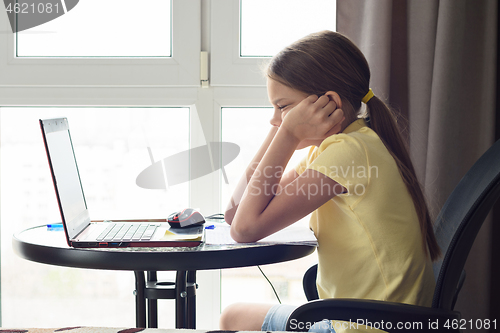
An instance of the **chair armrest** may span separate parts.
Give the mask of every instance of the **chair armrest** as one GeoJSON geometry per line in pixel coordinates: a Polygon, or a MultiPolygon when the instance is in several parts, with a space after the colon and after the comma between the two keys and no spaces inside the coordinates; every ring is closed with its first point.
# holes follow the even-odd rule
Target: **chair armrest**
{"type": "Polygon", "coordinates": [[[325,319],[346,321],[345,327],[353,328],[370,323],[372,327],[389,332],[414,331],[423,332],[459,332],[458,327],[460,316],[459,312],[399,303],[359,299],[324,299],[309,302],[297,308],[288,318],[286,329],[288,331],[307,331],[313,323],[320,322],[325,319]]]}
{"type": "Polygon", "coordinates": [[[317,264],[316,264],[312,266],[305,272],[305,273],[303,277],[303,289],[305,294],[308,301],[316,300],[320,298],[319,297],[316,284],[317,274],[317,264]]]}

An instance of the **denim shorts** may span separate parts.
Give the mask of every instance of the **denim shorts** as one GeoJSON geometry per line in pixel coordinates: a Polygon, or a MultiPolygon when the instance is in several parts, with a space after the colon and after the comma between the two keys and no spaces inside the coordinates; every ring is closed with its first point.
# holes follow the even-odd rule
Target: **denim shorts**
{"type": "Polygon", "coordinates": [[[281,304],[277,304],[272,307],[267,313],[261,328],[262,331],[285,331],[287,320],[289,316],[297,307],[295,306],[281,304]]]}
{"type": "MultiPolygon", "coordinates": [[[[298,307],[289,305],[278,304],[273,306],[267,313],[261,328],[262,331],[285,331],[287,322],[289,315],[298,307]]],[[[326,323],[321,322],[314,325],[309,329],[309,332],[322,333],[335,333],[335,331],[328,321],[324,322],[326,323]]]]}

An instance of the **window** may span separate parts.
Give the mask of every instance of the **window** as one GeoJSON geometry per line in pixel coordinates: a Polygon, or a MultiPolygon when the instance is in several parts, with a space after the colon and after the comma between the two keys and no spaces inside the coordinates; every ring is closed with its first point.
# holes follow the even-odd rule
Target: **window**
{"type": "MultiPolygon", "coordinates": [[[[111,219],[160,218],[165,217],[165,212],[174,211],[189,205],[189,189],[187,183],[176,185],[174,191],[148,190],[136,186],[135,179],[140,172],[152,163],[147,148],[150,147],[156,160],[189,149],[189,108],[60,108],[9,107],[0,109],[0,153],[1,157],[0,174],[0,195],[3,204],[0,213],[2,243],[2,295],[3,325],[10,327],[22,326],[51,327],[63,325],[73,326],[77,323],[100,326],[135,326],[133,289],[134,281],[132,272],[95,271],[36,264],[20,258],[13,253],[11,239],[13,233],[30,227],[61,221],[59,211],[37,119],[57,118],[64,114],[68,119],[74,147],[85,196],[92,219],[111,219]],[[176,123],[176,126],[166,130],[166,124],[176,123]],[[103,312],[110,315],[100,317],[103,312]]],[[[174,326],[174,317],[161,316],[165,326],[174,326]]],[[[172,302],[161,302],[160,306],[175,308],[172,302]]]]}
{"type": "Polygon", "coordinates": [[[268,57],[278,53],[281,49],[302,37],[312,32],[327,30],[335,30],[336,26],[335,11],[336,2],[329,0],[311,0],[307,1],[295,0],[241,0],[240,9],[240,57],[268,57]]]}
{"type": "MultiPolygon", "coordinates": [[[[95,1],[81,1],[71,10],[64,15],[42,25],[14,34],[0,34],[0,44],[4,51],[0,53],[0,87],[16,88],[26,98],[35,93],[31,87],[122,87],[195,87],[199,86],[200,68],[200,2],[196,0],[177,0],[165,1],[161,0],[127,1],[110,0],[105,2],[95,1]],[[126,24],[131,13],[136,13],[135,17],[130,18],[126,24]],[[66,44],[79,46],[69,48],[66,44]],[[123,27],[118,30],[114,28],[118,25],[123,27]],[[168,53],[172,53],[170,57],[165,57],[168,53]],[[148,22],[152,16],[154,21],[148,22]],[[79,24],[84,21],[83,28],[79,24]]],[[[0,18],[0,26],[4,32],[12,30],[7,15],[2,14],[0,18]]]]}
{"type": "Polygon", "coordinates": [[[310,33],[327,29],[336,31],[336,0],[313,0],[309,1],[291,0],[274,0],[270,1],[260,0],[217,0],[212,3],[211,18],[213,23],[211,29],[211,52],[212,56],[211,69],[211,85],[216,86],[265,86],[265,80],[262,74],[262,69],[265,65],[267,57],[274,54],[288,44],[310,33]]]}
{"type": "MultiPolygon", "coordinates": [[[[247,95],[251,92],[261,97],[255,97],[253,103],[240,99],[238,105],[231,99],[217,98],[221,108],[221,133],[222,141],[236,142],[242,150],[236,160],[225,168],[230,184],[221,184],[221,210],[225,208],[233,189],[230,185],[235,185],[269,130],[269,121],[273,112],[266,100],[266,81],[263,70],[269,57],[290,43],[310,33],[327,29],[336,31],[336,1],[305,1],[275,0],[271,1],[257,0],[220,0],[212,3],[211,14],[212,21],[211,32],[211,83],[217,91],[244,90],[247,95]],[[300,19],[302,24],[293,24],[300,19]],[[228,88],[235,86],[240,88],[228,88]]],[[[278,303],[273,291],[256,266],[247,268],[227,269],[221,271],[221,308],[235,302],[259,302],[278,303]]],[[[318,261],[316,256],[312,255],[292,262],[265,266],[261,267],[274,286],[283,303],[298,305],[306,301],[302,288],[302,277],[307,268],[318,261]]],[[[286,168],[294,167],[306,153],[305,149],[295,153],[286,168]]],[[[308,226],[307,217],[296,223],[308,226]]]]}
{"type": "MultiPolygon", "coordinates": [[[[2,326],[55,326],[66,325],[134,326],[133,274],[127,272],[92,271],[41,265],[21,259],[11,252],[11,236],[14,231],[59,219],[38,124],[38,118],[66,116],[69,120],[85,190],[92,216],[118,218],[144,217],[144,206],[153,217],[165,216],[181,206],[198,208],[207,215],[223,211],[232,189],[267,129],[271,114],[262,67],[279,46],[274,40],[271,44],[275,49],[253,49],[251,40],[263,41],[252,19],[263,5],[261,0],[176,0],[110,1],[85,0],[51,22],[14,34],[0,34],[0,153],[1,208],[0,215],[1,240],[2,326]],[[220,140],[237,143],[241,147],[240,155],[225,168],[230,181],[226,184],[220,170],[167,190],[147,190],[136,187],[134,177],[152,161],[146,148],[151,147],[153,159],[158,160],[184,150],[220,140]],[[104,26],[106,31],[89,27],[76,39],[83,47],[70,47],[63,31],[73,31],[68,37],[79,35],[80,20],[95,21],[104,26]],[[202,88],[200,82],[200,51],[209,51],[209,88],[202,88]],[[78,302],[83,312],[62,314],[71,298],[72,303],[78,302]],[[136,15],[129,26],[115,30],[131,12],[136,15]],[[20,289],[17,279],[10,270],[27,279],[20,289]],[[106,287],[113,291],[99,297],[94,291],[106,287]],[[118,6],[120,15],[105,15],[118,6]],[[113,43],[102,43],[101,38],[113,39],[113,43]],[[99,316],[105,309],[109,316],[99,316]],[[257,33],[252,38],[247,32],[257,33]]],[[[275,302],[273,294],[256,267],[241,269],[198,272],[197,323],[199,328],[216,329],[221,308],[235,301],[250,301],[254,295],[243,295],[241,285],[249,281],[264,292],[258,298],[275,302]]],[[[305,300],[300,285],[301,276],[316,257],[310,256],[293,262],[261,267],[277,288],[283,302],[299,303],[305,300]]],[[[328,26],[304,24],[310,31],[298,31],[290,40],[318,30],[335,28],[335,0],[324,1],[306,1],[316,9],[315,15],[305,15],[319,25],[321,15],[328,26]]],[[[277,4],[282,14],[288,17],[304,11],[299,2],[268,0],[264,4],[274,19],[261,16],[257,24],[275,21],[279,30],[283,28],[283,20],[271,6],[277,4]]],[[[173,301],[159,301],[159,327],[173,327],[173,301]]],[[[0,13],[0,26],[4,32],[11,30],[8,16],[0,13]]],[[[280,36],[276,31],[264,37],[280,36]]],[[[281,45],[289,43],[280,35],[281,45]]]]}
{"type": "MultiPolygon", "coordinates": [[[[269,121],[274,109],[269,107],[257,108],[232,108],[222,108],[222,141],[233,142],[240,146],[241,152],[237,159],[226,167],[226,171],[229,181],[228,185],[223,184],[222,197],[222,204],[226,204],[229,200],[235,185],[237,184],[242,174],[242,170],[246,169],[268,132],[269,128],[269,121]],[[241,123],[244,118],[244,127],[241,123]]],[[[256,266],[247,268],[229,269],[222,270],[221,304],[223,308],[233,303],[242,301],[264,303],[277,303],[276,297],[271,287],[256,266]],[[241,288],[244,284],[245,288],[241,288]]],[[[262,266],[261,268],[270,279],[281,301],[285,304],[300,304],[306,302],[302,287],[302,275],[317,260],[312,254],[311,256],[295,260],[291,263],[284,263],[262,266]]],[[[303,149],[294,153],[286,169],[288,171],[301,161],[307,149],[303,149]]],[[[307,228],[309,220],[307,216],[297,223],[307,228]]]]}
{"type": "Polygon", "coordinates": [[[39,2],[37,8],[32,5],[24,6],[16,17],[21,26],[29,26],[33,11],[39,12],[66,13],[47,23],[16,33],[16,57],[171,57],[171,1],[165,0],[144,0],[139,3],[129,0],[88,0],[79,2],[71,11],[65,11],[63,5],[39,2]],[[27,21],[24,25],[23,20],[27,21]]]}

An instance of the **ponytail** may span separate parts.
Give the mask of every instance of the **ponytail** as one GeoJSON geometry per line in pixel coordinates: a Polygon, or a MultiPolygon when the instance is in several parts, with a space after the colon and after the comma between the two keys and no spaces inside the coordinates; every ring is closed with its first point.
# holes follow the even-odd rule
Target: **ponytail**
{"type": "Polygon", "coordinates": [[[432,222],[426,202],[421,186],[418,180],[406,146],[397,126],[396,119],[392,111],[385,103],[374,95],[367,103],[367,107],[370,127],[376,132],[395,160],[403,180],[412,198],[420,224],[423,241],[424,252],[428,252],[432,261],[437,260],[441,254],[440,249],[434,234],[432,222]]]}

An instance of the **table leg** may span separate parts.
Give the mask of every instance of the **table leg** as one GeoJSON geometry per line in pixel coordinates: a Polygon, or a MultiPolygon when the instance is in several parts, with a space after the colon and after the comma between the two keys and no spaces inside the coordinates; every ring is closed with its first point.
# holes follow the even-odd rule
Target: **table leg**
{"type": "Polygon", "coordinates": [[[176,275],[176,324],[176,329],[186,328],[187,300],[187,271],[183,271],[179,270],[176,275]]]}
{"type": "Polygon", "coordinates": [[[157,271],[147,271],[147,281],[143,271],[135,271],[136,287],[135,293],[136,301],[136,327],[141,328],[146,328],[146,316],[147,318],[147,328],[158,328],[157,299],[171,299],[175,297],[176,317],[176,328],[179,329],[185,328],[190,329],[196,329],[196,271],[186,271],[181,270],[176,273],[175,289],[167,290],[159,286],[167,283],[163,282],[156,286],[157,280],[157,271]],[[146,297],[147,299],[147,317],[146,314],[146,297]],[[154,282],[154,284],[149,283],[154,282]]]}
{"type": "Polygon", "coordinates": [[[136,307],[136,328],[146,328],[146,307],[144,295],[145,285],[145,279],[143,271],[134,271],[136,283],[135,289],[136,307]]]}
{"type": "Polygon", "coordinates": [[[188,292],[187,303],[187,328],[190,329],[196,329],[196,275],[196,271],[189,271],[187,277],[187,283],[195,286],[194,289],[194,294],[190,296],[188,292]]]}
{"type": "MultiPolygon", "coordinates": [[[[147,324],[148,328],[158,328],[158,303],[157,299],[155,299],[149,298],[147,302],[148,309],[147,312],[147,318],[148,316],[147,324]]],[[[155,271],[148,271],[147,274],[147,280],[148,282],[153,281],[157,282],[157,272],[155,271]]]]}

